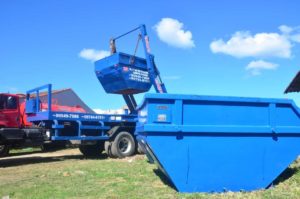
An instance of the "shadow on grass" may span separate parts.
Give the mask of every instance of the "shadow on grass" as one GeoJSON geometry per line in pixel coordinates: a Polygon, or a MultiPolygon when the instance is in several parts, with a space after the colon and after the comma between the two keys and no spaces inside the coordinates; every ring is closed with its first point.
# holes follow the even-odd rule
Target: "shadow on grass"
{"type": "Polygon", "coordinates": [[[168,186],[176,191],[177,191],[176,187],[174,185],[169,179],[161,170],[157,169],[153,169],[153,172],[160,178],[162,182],[168,186]]]}
{"type": "Polygon", "coordinates": [[[99,160],[108,158],[106,154],[102,154],[96,157],[86,157],[82,155],[65,155],[49,157],[36,156],[28,157],[16,157],[10,158],[0,159],[0,168],[11,167],[15,166],[19,166],[31,164],[45,163],[56,162],[67,160],[75,160],[94,159],[99,159],[99,160]]]}
{"type": "Polygon", "coordinates": [[[283,171],[272,183],[272,184],[268,186],[270,187],[275,186],[287,180],[291,177],[296,173],[298,172],[300,168],[296,167],[292,168],[289,167],[283,171]]]}

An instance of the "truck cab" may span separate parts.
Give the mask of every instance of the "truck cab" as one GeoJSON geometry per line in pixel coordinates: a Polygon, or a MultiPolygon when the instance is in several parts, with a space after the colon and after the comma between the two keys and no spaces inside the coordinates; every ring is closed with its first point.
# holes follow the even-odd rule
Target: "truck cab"
{"type": "Polygon", "coordinates": [[[8,154],[10,148],[19,148],[29,146],[41,146],[44,141],[44,130],[37,127],[32,127],[31,123],[27,122],[27,119],[25,113],[25,102],[20,103],[20,98],[18,95],[2,93],[0,95],[0,157],[8,154]]]}
{"type": "Polygon", "coordinates": [[[0,128],[7,127],[14,128],[18,128],[22,126],[21,122],[20,113],[19,102],[19,98],[17,95],[7,94],[0,94],[0,128]]]}

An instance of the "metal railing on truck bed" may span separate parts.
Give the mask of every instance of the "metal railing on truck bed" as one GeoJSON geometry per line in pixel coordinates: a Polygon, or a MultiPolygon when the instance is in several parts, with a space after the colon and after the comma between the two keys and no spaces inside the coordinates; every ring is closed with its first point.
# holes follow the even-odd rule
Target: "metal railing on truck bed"
{"type": "Polygon", "coordinates": [[[56,111],[52,103],[52,84],[48,84],[43,86],[32,89],[26,92],[26,112],[28,121],[32,122],[36,125],[41,126],[49,130],[50,134],[52,140],[108,140],[109,136],[105,133],[116,125],[121,125],[124,123],[135,126],[135,121],[136,115],[128,114],[95,114],[76,112],[72,112],[56,111]],[[47,107],[42,107],[43,102],[40,98],[40,92],[46,90],[47,94],[47,107]]]}

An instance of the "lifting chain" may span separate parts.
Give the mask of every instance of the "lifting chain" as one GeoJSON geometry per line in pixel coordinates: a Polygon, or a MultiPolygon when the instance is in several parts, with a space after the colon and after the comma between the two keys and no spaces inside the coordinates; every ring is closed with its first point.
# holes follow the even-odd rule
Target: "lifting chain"
{"type": "Polygon", "coordinates": [[[130,60],[130,63],[132,66],[135,60],[135,57],[138,49],[139,43],[141,39],[141,33],[140,35],[139,33],[138,38],[134,52],[134,53],[130,60]]]}

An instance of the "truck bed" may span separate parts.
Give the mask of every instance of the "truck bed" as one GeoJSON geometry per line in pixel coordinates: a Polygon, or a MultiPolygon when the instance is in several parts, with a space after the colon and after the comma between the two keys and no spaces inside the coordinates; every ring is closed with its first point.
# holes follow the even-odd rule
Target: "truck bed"
{"type": "Polygon", "coordinates": [[[43,112],[37,112],[33,114],[30,114],[27,116],[29,121],[37,125],[42,123],[46,129],[52,130],[51,133],[51,140],[108,140],[109,136],[105,133],[108,131],[114,126],[123,126],[125,123],[128,127],[132,126],[134,129],[137,115],[132,115],[126,114],[122,115],[116,114],[97,114],[83,113],[65,112],[45,111],[43,112]]]}
{"type": "Polygon", "coordinates": [[[65,112],[45,111],[43,112],[38,112],[31,114],[28,115],[28,121],[32,122],[44,120],[55,120],[76,121],[93,121],[114,122],[122,122],[120,121],[127,122],[135,122],[136,115],[122,114],[124,115],[118,114],[95,114],[85,113],[65,112]]]}

